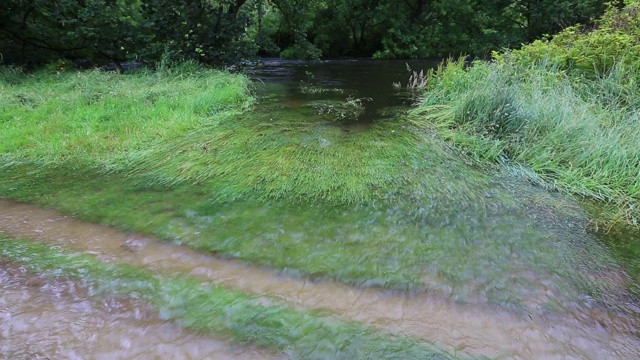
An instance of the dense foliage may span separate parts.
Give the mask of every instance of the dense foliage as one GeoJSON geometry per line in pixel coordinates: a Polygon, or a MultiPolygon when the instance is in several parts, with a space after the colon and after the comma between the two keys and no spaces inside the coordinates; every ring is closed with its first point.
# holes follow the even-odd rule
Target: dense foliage
{"type": "Polygon", "coordinates": [[[236,61],[244,55],[253,52],[252,42],[248,41],[244,30],[244,16],[238,11],[245,0],[211,2],[204,0],[178,1],[172,0],[61,0],[57,1],[43,0],[9,0],[0,10],[0,44],[4,61],[11,63],[45,63],[57,58],[95,62],[112,62],[118,64],[126,60],[141,60],[158,61],[163,55],[183,59],[194,59],[207,64],[213,64],[236,61]]]}
{"type": "MultiPolygon", "coordinates": [[[[636,0],[628,0],[625,7],[619,8],[611,5],[603,17],[590,27],[576,25],[565,29],[550,40],[537,40],[520,50],[508,55],[510,61],[525,64],[549,62],[573,73],[590,77],[607,74],[618,64],[629,66],[640,63],[640,3],[636,0]]],[[[504,56],[499,56],[500,60],[505,60],[504,56]]],[[[635,75],[629,71],[627,75],[635,75]]]]}
{"type": "Polygon", "coordinates": [[[577,23],[587,24],[605,9],[600,0],[560,1],[543,0],[491,1],[467,0],[329,0],[317,1],[295,0],[106,0],[8,0],[0,10],[0,52],[5,63],[44,63],[56,58],[119,63],[126,60],[158,61],[162,56],[193,59],[209,64],[233,63],[254,54],[310,59],[326,56],[370,56],[388,58],[411,58],[460,54],[485,55],[495,49],[518,46],[577,23]]]}

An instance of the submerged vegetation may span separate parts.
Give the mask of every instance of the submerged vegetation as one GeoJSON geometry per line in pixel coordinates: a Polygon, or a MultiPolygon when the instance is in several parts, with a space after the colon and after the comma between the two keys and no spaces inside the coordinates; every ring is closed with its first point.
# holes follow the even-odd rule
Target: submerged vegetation
{"type": "MultiPolygon", "coordinates": [[[[410,115],[379,117],[369,97],[337,81],[331,89],[314,82],[313,74],[260,102],[248,76],[205,68],[201,64],[230,63],[257,49],[287,57],[317,58],[322,53],[412,57],[449,53],[466,44],[476,54],[521,39],[532,40],[561,21],[571,24],[605,8],[592,0],[548,2],[406,1],[397,6],[392,1],[190,1],[185,4],[163,0],[117,1],[101,10],[101,0],[82,2],[60,1],[55,16],[67,37],[51,38],[47,26],[33,26],[52,12],[48,1],[12,2],[0,14],[13,27],[22,20],[21,33],[0,25],[0,45],[9,44],[9,60],[29,55],[28,62],[39,63],[38,49],[66,59],[32,72],[9,66],[0,66],[0,197],[39,204],[85,220],[145,234],[223,258],[233,258],[311,280],[321,279],[409,294],[424,292],[443,301],[501,308],[529,322],[595,308],[626,315],[640,296],[640,265],[637,240],[611,237],[609,247],[585,227],[609,231],[640,225],[640,0],[609,4],[603,18],[584,27],[572,26],[551,38],[493,55],[492,62],[449,60],[433,71],[409,71],[408,100],[420,102],[410,115]],[[153,71],[143,66],[124,72],[73,71],[68,60],[105,58],[116,63],[139,56],[129,46],[149,40],[140,55],[159,62],[153,71]],[[326,34],[346,34],[347,48],[339,48],[326,34]],[[121,43],[108,40],[122,31],[136,33],[121,43]],[[153,31],[153,25],[180,23],[176,30],[153,31]],[[558,12],[546,20],[534,3],[558,12]],[[77,19],[93,18],[93,26],[79,26],[77,19]],[[304,97],[281,99],[286,90],[304,97]],[[468,34],[483,34],[473,41],[468,34]]],[[[24,240],[0,237],[0,262],[8,260],[43,276],[71,278],[89,285],[93,295],[135,297],[152,305],[162,316],[203,332],[220,332],[236,340],[281,351],[295,358],[451,358],[437,349],[411,339],[384,334],[310,310],[295,310],[267,296],[256,298],[179,274],[171,277],[124,264],[107,264],[98,258],[24,240]]]]}
{"type": "Polygon", "coordinates": [[[351,122],[358,121],[360,116],[365,112],[364,102],[371,101],[371,98],[357,98],[349,97],[344,102],[330,101],[317,101],[308,105],[317,110],[319,115],[326,118],[331,121],[344,122],[351,122]]]}
{"type": "MultiPolygon", "coordinates": [[[[527,206],[541,196],[527,189],[514,196],[510,180],[499,180],[472,167],[439,139],[413,130],[402,121],[376,121],[364,131],[348,132],[304,106],[294,110],[281,108],[277,102],[255,105],[247,92],[246,77],[186,66],[118,75],[100,72],[19,74],[8,68],[4,72],[2,97],[6,97],[1,151],[0,196],[47,205],[87,220],[141,232],[201,250],[310,277],[334,279],[361,286],[377,286],[409,292],[432,291],[464,303],[479,301],[516,309],[527,309],[530,296],[541,289],[527,278],[533,268],[542,276],[560,276],[557,291],[571,298],[586,290],[599,294],[621,289],[591,284],[588,275],[569,266],[575,247],[591,249],[590,262],[608,265],[608,257],[592,240],[571,239],[559,244],[554,243],[567,235],[557,228],[536,226],[527,213],[527,206]],[[20,102],[21,98],[38,99],[33,104],[20,102]]],[[[568,207],[562,202],[542,199],[542,208],[568,207]]],[[[581,222],[581,215],[572,213],[557,216],[575,222],[581,222]]]]}
{"type": "Polygon", "coordinates": [[[92,256],[73,254],[57,248],[24,240],[0,238],[0,258],[14,262],[43,277],[66,277],[79,280],[91,287],[93,296],[103,297],[112,296],[130,297],[148,302],[163,318],[177,321],[183,325],[203,333],[216,333],[228,336],[238,342],[249,343],[284,352],[292,359],[394,359],[398,358],[417,359],[453,359],[453,357],[426,344],[421,344],[406,338],[383,334],[369,330],[360,325],[347,323],[310,312],[293,310],[285,306],[274,304],[265,305],[265,299],[256,298],[218,286],[209,285],[184,277],[164,277],[147,270],[123,264],[106,264],[92,256]]]}

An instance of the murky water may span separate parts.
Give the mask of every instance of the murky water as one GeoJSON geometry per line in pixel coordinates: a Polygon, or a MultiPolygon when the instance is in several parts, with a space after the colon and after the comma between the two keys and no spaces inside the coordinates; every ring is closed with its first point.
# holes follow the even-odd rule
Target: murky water
{"type": "Polygon", "coordinates": [[[194,334],[170,322],[162,321],[144,305],[128,299],[92,299],[85,288],[69,280],[42,279],[12,264],[0,263],[0,358],[5,359],[199,359],[274,359],[278,357],[265,351],[228,345],[225,341],[194,334]]]}
{"type": "Polygon", "coordinates": [[[314,62],[294,61],[284,61],[277,59],[267,59],[259,66],[248,70],[248,75],[256,80],[256,88],[259,95],[277,96],[282,97],[283,103],[289,107],[302,107],[313,101],[324,100],[343,101],[349,98],[363,100],[364,112],[358,117],[359,125],[348,124],[356,129],[364,128],[366,123],[387,118],[394,113],[384,110],[395,107],[407,107],[414,102],[406,87],[410,74],[407,65],[414,71],[425,71],[436,66],[439,61],[433,60],[386,61],[382,60],[350,60],[314,62]],[[400,84],[395,88],[393,84],[400,84]]]}
{"type": "Polygon", "coordinates": [[[490,307],[457,305],[425,295],[402,296],[373,289],[361,290],[330,282],[313,283],[278,275],[271,271],[254,268],[238,262],[216,259],[182,247],[172,246],[138,234],[120,232],[111,228],[83,222],[61,215],[57,212],[11,201],[0,200],[0,233],[10,236],[30,238],[64,246],[73,250],[96,255],[108,262],[120,262],[147,267],[162,273],[181,273],[208,279],[213,282],[255,294],[264,294],[292,305],[307,308],[323,309],[347,319],[363,322],[392,333],[403,334],[432,341],[446,350],[472,355],[499,356],[528,359],[551,358],[600,359],[631,359],[640,356],[638,340],[632,334],[637,325],[637,319],[596,307],[587,312],[578,312],[567,315],[534,316],[524,319],[509,312],[490,307]]]}

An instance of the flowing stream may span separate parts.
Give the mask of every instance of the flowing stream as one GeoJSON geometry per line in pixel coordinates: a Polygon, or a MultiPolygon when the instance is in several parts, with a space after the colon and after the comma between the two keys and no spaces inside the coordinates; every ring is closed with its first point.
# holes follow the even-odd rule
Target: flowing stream
{"type": "Polygon", "coordinates": [[[7,359],[179,359],[279,359],[277,355],[261,350],[228,345],[225,341],[192,333],[170,322],[161,320],[143,304],[127,299],[116,298],[96,300],[89,295],[87,289],[70,280],[47,280],[26,272],[18,266],[0,262],[0,358],[7,359]]]}
{"type": "Polygon", "coordinates": [[[457,305],[423,295],[400,296],[374,289],[357,289],[330,282],[308,282],[278,275],[272,271],[254,268],[239,262],[214,258],[197,252],[163,243],[143,235],[121,232],[111,228],[76,220],[53,211],[7,200],[0,200],[0,234],[16,237],[30,238],[65,247],[77,251],[96,255],[108,262],[118,262],[147,267],[159,272],[170,274],[179,273],[204,278],[216,283],[247,292],[271,297],[295,306],[327,310],[344,318],[363,322],[387,331],[434,341],[447,350],[486,356],[507,356],[511,358],[524,358],[561,357],[567,354],[586,359],[628,359],[637,356],[636,340],[629,333],[635,328],[634,320],[596,309],[586,314],[572,314],[575,318],[568,317],[552,320],[539,318],[523,320],[511,314],[488,308],[476,308],[457,305]]]}
{"type": "MultiPolygon", "coordinates": [[[[559,294],[560,278],[521,266],[513,269],[514,274],[534,284],[532,290],[522,291],[524,311],[516,311],[469,298],[465,302],[452,300],[453,289],[408,294],[369,287],[359,288],[332,281],[311,281],[234,260],[226,260],[157,240],[150,236],[81,221],[55,211],[0,198],[0,235],[30,239],[62,246],[72,251],[96,255],[103,261],[144,267],[165,275],[184,274],[301,309],[318,309],[342,319],[360,322],[385,332],[404,335],[432,342],[444,350],[461,355],[529,359],[640,359],[640,344],[637,336],[640,323],[639,308],[622,291],[629,279],[625,272],[610,261],[607,250],[593,237],[567,221],[547,226],[543,211],[517,213],[506,211],[489,216],[472,214],[454,208],[439,225],[447,236],[511,237],[515,243],[498,243],[503,254],[498,258],[534,258],[550,246],[559,257],[581,251],[597,253],[598,257],[585,255],[580,271],[585,278],[603,283],[611,299],[605,306],[591,301],[587,294],[577,294],[583,301],[559,294]],[[512,250],[523,239],[541,243],[529,253],[512,250]],[[606,266],[597,267],[591,259],[602,259],[606,266]],[[570,242],[568,250],[556,243],[570,242]]],[[[0,358],[154,358],[199,359],[210,358],[265,359],[278,357],[261,349],[233,346],[224,341],[194,334],[173,324],[162,321],[142,304],[117,298],[100,301],[90,298],[82,286],[70,281],[46,280],[24,273],[17,265],[0,262],[0,358]]],[[[322,112],[335,115],[337,106],[345,101],[358,101],[361,107],[352,120],[338,123],[344,132],[367,131],[373,122],[389,119],[412,102],[410,93],[391,87],[393,83],[405,84],[409,74],[407,67],[418,70],[434,66],[431,62],[405,64],[401,62],[339,61],[318,63],[272,61],[247,71],[256,81],[256,90],[261,101],[279,104],[281,111],[294,111],[300,115],[322,112]]],[[[379,224],[367,218],[360,224],[327,223],[310,217],[306,222],[280,226],[282,236],[316,224],[351,233],[344,236],[387,236],[391,239],[406,236],[425,236],[424,241],[435,241],[420,228],[413,232],[388,220],[379,224]]],[[[479,254],[469,261],[467,272],[473,277],[474,267],[486,267],[487,273],[501,266],[500,260],[487,261],[479,254]]],[[[439,289],[446,289],[437,273],[425,272],[423,282],[439,289]]],[[[492,283],[505,274],[496,272],[492,283]]],[[[317,236],[310,229],[302,236],[317,236]]],[[[194,212],[189,218],[200,216],[194,212]]]]}

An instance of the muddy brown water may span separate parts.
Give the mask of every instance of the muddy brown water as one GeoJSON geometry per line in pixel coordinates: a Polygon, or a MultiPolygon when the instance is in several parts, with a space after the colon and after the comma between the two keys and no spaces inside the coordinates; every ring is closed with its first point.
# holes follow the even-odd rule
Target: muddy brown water
{"type": "Polygon", "coordinates": [[[186,359],[277,359],[276,355],[256,349],[232,346],[221,340],[194,334],[172,323],[160,320],[142,304],[126,299],[103,299],[99,301],[89,297],[87,289],[69,280],[44,280],[26,272],[18,266],[4,263],[0,267],[0,359],[186,359]]]}
{"type": "MultiPolygon", "coordinates": [[[[299,308],[320,309],[345,319],[362,322],[384,331],[432,341],[445,350],[465,355],[530,359],[631,359],[640,358],[639,341],[631,334],[636,327],[635,320],[594,307],[589,313],[577,313],[547,318],[539,316],[523,318],[507,311],[490,307],[458,305],[423,294],[407,296],[394,294],[374,289],[357,289],[331,282],[309,282],[302,279],[280,276],[272,271],[255,268],[241,262],[217,259],[186,248],[163,243],[145,235],[122,232],[112,228],[84,222],[32,205],[0,199],[0,234],[15,237],[22,237],[64,246],[72,250],[95,255],[108,262],[122,262],[151,269],[164,274],[186,274],[252,294],[265,295],[299,308]]],[[[93,308],[104,321],[126,321],[117,315],[100,313],[101,309],[93,308]]],[[[163,332],[167,324],[157,324],[157,339],[162,345],[168,341],[163,332]]],[[[200,339],[178,337],[173,346],[178,352],[181,344],[200,339]]],[[[126,338],[127,334],[108,328],[115,342],[120,335],[126,338]]],[[[45,310],[53,305],[43,302],[40,306],[45,310]]],[[[132,333],[138,331],[135,323],[131,323],[132,333]]],[[[30,308],[37,313],[39,305],[30,308]]]]}

